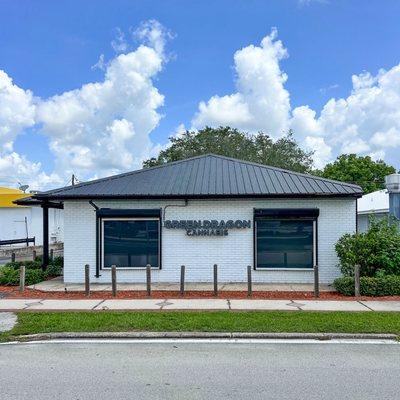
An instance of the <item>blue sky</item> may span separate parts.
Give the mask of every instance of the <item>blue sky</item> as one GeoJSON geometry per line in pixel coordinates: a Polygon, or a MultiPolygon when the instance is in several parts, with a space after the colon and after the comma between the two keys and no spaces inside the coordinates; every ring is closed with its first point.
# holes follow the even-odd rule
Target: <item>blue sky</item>
{"type": "MultiPolygon", "coordinates": [[[[381,157],[399,168],[400,128],[395,108],[387,104],[387,98],[393,98],[393,105],[400,99],[400,71],[392,70],[398,65],[400,49],[398,16],[400,12],[400,3],[396,1],[302,1],[292,0],[270,1],[119,1],[2,1],[0,17],[0,67],[10,80],[2,90],[18,90],[31,97],[22,104],[13,101],[9,109],[26,117],[27,101],[34,108],[31,119],[17,124],[9,113],[0,117],[0,182],[15,186],[15,181],[29,181],[33,187],[50,187],[65,183],[72,170],[83,180],[140,166],[140,160],[154,154],[182,124],[187,128],[226,123],[252,132],[261,129],[277,138],[285,128],[293,127],[301,145],[319,151],[318,167],[345,150],[381,157]],[[131,34],[149,20],[158,21],[156,28],[162,31],[163,49],[158,51],[162,66],[156,66],[150,77],[149,91],[156,89],[164,98],[140,113],[148,122],[139,121],[135,111],[114,108],[109,119],[100,125],[67,117],[60,125],[55,116],[70,106],[69,102],[53,104],[51,108],[39,106],[55,96],[80,88],[85,84],[104,81],[108,65],[122,53],[134,53],[142,42],[149,47],[155,46],[146,36],[131,34]],[[120,147],[107,149],[107,157],[100,151],[105,142],[98,143],[99,149],[91,149],[87,142],[97,140],[95,129],[107,131],[109,139],[114,128],[117,135],[125,135],[120,147]],[[234,62],[234,53],[244,48],[249,51],[242,56],[262,65],[271,62],[272,67],[247,81],[247,71],[253,67],[245,60],[234,62]],[[278,88],[266,93],[260,104],[251,94],[260,78],[260,84],[278,88]],[[266,58],[256,56],[254,48],[269,34],[270,39],[264,48],[266,58]],[[224,101],[224,97],[233,114],[245,113],[242,119],[219,113],[224,101]],[[115,51],[111,43],[124,33],[123,51],[115,51]],[[271,56],[268,49],[280,41],[285,51],[271,56]],[[278,115],[275,123],[269,123],[269,116],[275,112],[274,104],[280,105],[278,115]],[[84,157],[88,150],[95,152],[87,164],[76,156],[84,157]],[[332,97],[335,102],[322,118],[321,112],[332,97]],[[63,130],[71,130],[71,124],[75,124],[69,140],[63,140],[63,130]],[[355,88],[352,76],[363,74],[362,82],[355,88]],[[93,67],[98,61],[102,54],[106,64],[103,69],[93,67]],[[123,153],[121,164],[108,159],[123,153]],[[338,130],[345,133],[342,139],[336,140],[338,130]],[[269,103],[264,114],[260,108],[263,103],[269,103]],[[199,112],[199,102],[206,104],[203,112],[199,112]],[[219,96],[212,105],[208,103],[213,96],[219,96]],[[79,135],[86,136],[87,140],[79,143],[79,135]],[[357,91],[355,99],[349,99],[353,91],[357,91]],[[346,120],[335,124],[344,114],[346,120]],[[278,31],[275,35],[270,35],[273,27],[278,31]],[[117,120],[127,124],[112,124],[117,120]],[[77,133],[78,125],[84,128],[77,133]]],[[[2,99],[0,86],[0,105],[7,107],[14,92],[2,99]]]]}

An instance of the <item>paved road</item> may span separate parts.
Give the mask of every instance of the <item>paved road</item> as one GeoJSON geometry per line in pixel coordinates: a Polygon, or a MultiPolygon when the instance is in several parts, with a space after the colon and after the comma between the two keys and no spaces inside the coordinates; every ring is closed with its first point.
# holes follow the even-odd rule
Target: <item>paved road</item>
{"type": "Polygon", "coordinates": [[[0,345],[0,399],[74,399],[97,400],[108,399],[250,399],[342,399],[398,399],[400,391],[400,344],[257,343],[185,342],[180,341],[164,342],[104,343],[63,343],[0,345]]]}
{"type": "Polygon", "coordinates": [[[10,257],[0,257],[0,266],[5,265],[7,263],[11,261],[10,257]]]}

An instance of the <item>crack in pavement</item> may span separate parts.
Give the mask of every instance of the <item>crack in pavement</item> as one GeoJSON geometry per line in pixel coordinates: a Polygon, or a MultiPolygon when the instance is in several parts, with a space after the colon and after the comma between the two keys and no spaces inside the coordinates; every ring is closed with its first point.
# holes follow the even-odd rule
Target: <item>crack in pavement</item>
{"type": "Polygon", "coordinates": [[[25,303],[26,306],[22,309],[24,310],[29,309],[29,307],[36,305],[43,305],[43,301],[46,299],[40,299],[40,300],[28,303],[25,303]]]}
{"type": "Polygon", "coordinates": [[[371,311],[376,311],[374,310],[367,305],[362,302],[363,301],[357,301],[357,302],[365,307],[371,311]]]}
{"type": "Polygon", "coordinates": [[[286,305],[291,306],[292,306],[296,308],[301,311],[302,311],[302,308],[300,308],[306,305],[304,304],[295,302],[292,300],[289,301],[291,302],[286,305]]]}
{"type": "Polygon", "coordinates": [[[157,306],[160,306],[160,310],[163,310],[163,307],[170,305],[171,305],[175,304],[172,302],[168,302],[168,299],[165,299],[165,300],[159,303],[156,303],[157,306]]]}
{"type": "MultiPolygon", "coordinates": [[[[93,307],[92,306],[92,310],[94,310],[99,306],[107,300],[105,299],[102,300],[97,304],[93,307]]],[[[108,309],[108,307],[105,307],[101,309],[105,310],[103,309],[108,309]]]]}

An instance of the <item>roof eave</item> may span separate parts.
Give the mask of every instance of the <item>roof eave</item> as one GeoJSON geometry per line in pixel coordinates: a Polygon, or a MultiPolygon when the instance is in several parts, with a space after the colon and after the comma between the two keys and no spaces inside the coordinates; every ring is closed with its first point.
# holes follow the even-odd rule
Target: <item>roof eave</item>
{"type": "Polygon", "coordinates": [[[296,193],[291,194],[228,194],[218,195],[214,194],[194,195],[165,194],[161,195],[98,195],[100,194],[84,195],[44,196],[36,197],[41,200],[54,200],[58,201],[71,200],[87,200],[96,199],[111,200],[116,199],[125,200],[167,199],[227,199],[266,198],[358,198],[362,197],[362,193],[316,193],[311,194],[307,193],[302,194],[296,193]]]}
{"type": "Polygon", "coordinates": [[[44,198],[38,198],[35,196],[31,196],[33,197],[29,197],[13,201],[13,203],[22,206],[27,206],[25,207],[34,206],[46,206],[49,208],[54,208],[63,209],[63,205],[61,201],[59,199],[60,202],[55,202],[51,201],[54,199],[44,198]]]}
{"type": "Polygon", "coordinates": [[[358,211],[358,215],[363,215],[376,214],[380,214],[389,213],[389,208],[383,208],[381,209],[373,209],[358,211]]]}

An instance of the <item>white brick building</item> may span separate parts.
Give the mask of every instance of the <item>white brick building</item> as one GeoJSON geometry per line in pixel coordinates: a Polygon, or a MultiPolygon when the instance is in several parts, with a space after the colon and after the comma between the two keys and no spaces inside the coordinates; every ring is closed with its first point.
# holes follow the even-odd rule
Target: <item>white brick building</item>
{"type": "Polygon", "coordinates": [[[361,194],[361,189],[357,186],[213,155],[208,155],[55,190],[38,195],[41,201],[62,202],[64,206],[64,223],[65,257],[64,282],[84,282],[84,264],[90,264],[92,281],[110,282],[110,265],[118,266],[118,282],[145,282],[145,265],[152,265],[152,280],[156,282],[179,282],[181,264],[186,266],[186,281],[191,282],[212,281],[213,264],[218,264],[219,282],[238,282],[247,280],[247,265],[254,267],[253,280],[259,282],[313,283],[313,267],[318,263],[321,283],[331,283],[339,274],[334,245],[343,234],[356,232],[356,200],[361,194]]]}

